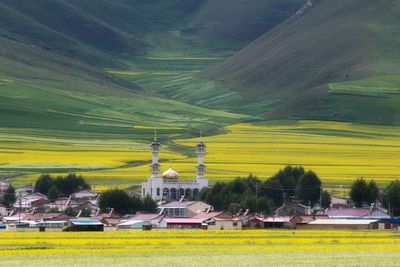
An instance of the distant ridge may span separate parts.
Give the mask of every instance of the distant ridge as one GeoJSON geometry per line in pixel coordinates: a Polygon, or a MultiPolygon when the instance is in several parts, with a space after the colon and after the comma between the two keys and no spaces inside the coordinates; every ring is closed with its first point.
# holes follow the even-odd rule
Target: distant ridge
{"type": "Polygon", "coordinates": [[[232,57],[210,70],[208,74],[227,88],[248,94],[281,101],[281,105],[267,115],[269,117],[280,117],[336,119],[350,121],[382,123],[378,118],[384,112],[385,116],[390,118],[384,123],[399,123],[396,114],[400,114],[400,107],[390,103],[390,100],[383,104],[379,99],[378,113],[366,115],[364,111],[368,108],[362,104],[371,105],[375,101],[361,99],[357,106],[350,107],[350,98],[358,99],[363,89],[346,96],[340,95],[331,88],[336,82],[347,83],[383,75],[398,75],[400,71],[400,53],[396,49],[400,44],[400,29],[394,26],[400,24],[400,19],[397,14],[400,10],[400,3],[395,1],[353,0],[322,0],[306,4],[308,7],[262,36],[232,57]]]}

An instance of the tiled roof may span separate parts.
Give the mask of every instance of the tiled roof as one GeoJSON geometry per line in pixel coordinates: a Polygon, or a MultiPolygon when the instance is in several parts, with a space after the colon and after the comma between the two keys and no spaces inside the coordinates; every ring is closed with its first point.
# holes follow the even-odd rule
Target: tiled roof
{"type": "Polygon", "coordinates": [[[185,201],[181,202],[177,201],[174,201],[163,205],[158,206],[161,208],[182,208],[187,207],[197,202],[193,201],[185,201]]]}
{"type": "Polygon", "coordinates": [[[130,218],[130,220],[150,220],[157,219],[155,218],[162,216],[158,214],[137,214],[130,218]]]}
{"type": "Polygon", "coordinates": [[[361,218],[368,215],[370,212],[370,208],[346,208],[344,209],[331,209],[326,212],[326,216],[327,215],[330,217],[343,217],[341,218],[348,217],[361,218]]]}
{"type": "Polygon", "coordinates": [[[210,219],[221,215],[225,212],[219,211],[221,212],[210,212],[208,213],[204,212],[196,215],[191,218],[193,219],[201,219],[205,220],[210,219]]]}

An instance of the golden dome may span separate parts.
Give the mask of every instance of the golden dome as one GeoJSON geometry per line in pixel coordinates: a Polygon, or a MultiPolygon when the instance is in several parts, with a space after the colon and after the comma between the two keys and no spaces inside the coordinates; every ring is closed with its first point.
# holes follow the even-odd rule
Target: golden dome
{"type": "Polygon", "coordinates": [[[168,170],[163,173],[163,178],[166,179],[178,179],[179,175],[178,172],[177,172],[171,168],[168,169],[168,170]]]}

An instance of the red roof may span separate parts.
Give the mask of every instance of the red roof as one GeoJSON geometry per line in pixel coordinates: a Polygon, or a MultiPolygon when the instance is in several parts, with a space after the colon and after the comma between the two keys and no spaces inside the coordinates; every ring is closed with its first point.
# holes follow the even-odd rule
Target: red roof
{"type": "Polygon", "coordinates": [[[185,218],[164,218],[167,224],[200,224],[205,220],[201,219],[185,218]]]}
{"type": "Polygon", "coordinates": [[[366,216],[370,213],[370,208],[345,208],[343,209],[331,209],[326,212],[326,216],[327,215],[330,217],[353,217],[360,218],[366,216]]]}
{"type": "Polygon", "coordinates": [[[153,214],[139,214],[135,215],[128,219],[133,220],[140,220],[149,221],[157,218],[158,217],[163,216],[155,213],[153,214]]]}
{"type": "Polygon", "coordinates": [[[201,219],[205,220],[210,219],[221,215],[224,213],[221,211],[219,212],[210,212],[208,213],[204,212],[196,215],[191,218],[193,219],[201,219]]]}

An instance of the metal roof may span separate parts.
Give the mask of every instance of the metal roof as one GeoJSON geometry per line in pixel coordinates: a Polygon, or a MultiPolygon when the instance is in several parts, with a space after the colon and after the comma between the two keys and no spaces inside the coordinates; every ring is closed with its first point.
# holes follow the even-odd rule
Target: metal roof
{"type": "Polygon", "coordinates": [[[71,223],[75,225],[102,225],[104,224],[97,220],[70,220],[71,223]]]}
{"type": "Polygon", "coordinates": [[[374,220],[356,219],[318,219],[314,221],[313,221],[307,224],[314,225],[330,225],[334,224],[339,225],[366,225],[377,222],[379,220],[374,220]]]}

